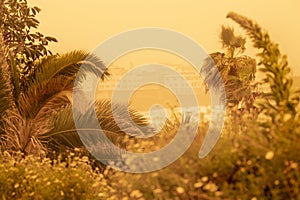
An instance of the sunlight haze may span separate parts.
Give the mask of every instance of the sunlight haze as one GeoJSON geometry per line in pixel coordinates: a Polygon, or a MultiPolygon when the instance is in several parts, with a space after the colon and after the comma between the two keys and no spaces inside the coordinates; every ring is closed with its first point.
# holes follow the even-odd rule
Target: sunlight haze
{"type": "MultiPolygon", "coordinates": [[[[31,0],[30,4],[39,6],[42,10],[38,17],[41,23],[40,29],[44,34],[55,36],[60,42],[50,47],[56,52],[64,52],[75,49],[81,49],[91,51],[100,43],[118,33],[133,29],[144,27],[159,27],[171,29],[182,33],[194,39],[205,48],[208,53],[218,51],[222,48],[218,38],[221,24],[233,25],[237,30],[237,25],[230,20],[226,19],[226,15],[230,10],[246,16],[256,21],[264,28],[268,30],[273,40],[280,44],[281,49],[283,53],[287,54],[295,75],[300,75],[300,58],[298,54],[300,43],[300,14],[299,10],[300,6],[300,1],[293,0],[291,1],[273,1],[269,0],[261,1],[257,0],[233,1],[223,1],[219,0],[207,1],[185,0],[187,1],[171,0],[156,0],[150,1],[130,0],[126,1],[116,0],[93,0],[77,1],[65,0],[61,1],[55,0],[48,1],[44,0],[31,0]]],[[[253,55],[254,53],[250,48],[248,54],[253,55]]],[[[251,41],[247,41],[248,45],[251,41]]]]}

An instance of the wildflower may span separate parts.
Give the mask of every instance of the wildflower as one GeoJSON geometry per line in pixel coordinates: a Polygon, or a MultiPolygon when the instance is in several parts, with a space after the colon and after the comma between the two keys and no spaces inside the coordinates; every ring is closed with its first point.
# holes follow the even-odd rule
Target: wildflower
{"type": "Polygon", "coordinates": [[[177,193],[181,194],[184,193],[184,188],[180,187],[177,187],[176,189],[177,193]]]}
{"type": "Polygon", "coordinates": [[[272,151],[270,151],[266,153],[265,158],[267,160],[272,160],[274,156],[274,152],[272,151]]]}
{"type": "Polygon", "coordinates": [[[59,183],[61,181],[56,178],[54,181],[54,183],[59,183]]]}
{"type": "Polygon", "coordinates": [[[298,163],[292,162],[290,166],[292,170],[293,169],[297,169],[298,167],[298,163]]]}
{"type": "Polygon", "coordinates": [[[89,160],[87,156],[83,156],[82,159],[83,162],[88,162],[89,160]]]}
{"type": "Polygon", "coordinates": [[[150,175],[153,177],[157,177],[159,174],[156,172],[155,172],[150,175]]]}
{"type": "Polygon", "coordinates": [[[208,181],[208,177],[206,176],[204,177],[203,178],[202,176],[201,181],[206,182],[208,181]]]}
{"type": "Polygon", "coordinates": [[[93,183],[92,187],[96,187],[100,184],[98,182],[94,182],[96,183],[93,183]]]}
{"type": "Polygon", "coordinates": [[[153,191],[154,194],[161,193],[163,191],[159,188],[158,188],[154,190],[153,191]]]}
{"type": "Polygon", "coordinates": [[[74,151],[79,152],[80,152],[80,149],[78,148],[74,148],[74,151]]]}
{"type": "Polygon", "coordinates": [[[194,188],[199,188],[203,186],[204,185],[203,182],[199,181],[201,182],[198,182],[194,184],[194,188]]]}
{"type": "Polygon", "coordinates": [[[218,197],[223,195],[223,192],[219,191],[216,191],[215,193],[215,197],[216,195],[218,197]]]}
{"type": "Polygon", "coordinates": [[[189,179],[183,179],[183,183],[186,184],[189,182],[189,179]]]}
{"type": "Polygon", "coordinates": [[[102,193],[98,193],[98,197],[104,197],[104,194],[102,193]]]}
{"type": "Polygon", "coordinates": [[[33,175],[32,177],[31,175],[31,179],[36,179],[37,177],[37,175],[33,175]]]}
{"type": "Polygon", "coordinates": [[[139,190],[135,190],[130,193],[130,197],[132,197],[139,198],[143,196],[143,195],[139,190]]]}
{"type": "Polygon", "coordinates": [[[210,191],[211,192],[215,192],[219,189],[218,188],[215,184],[210,182],[211,183],[207,183],[209,184],[205,185],[203,189],[206,190],[210,191]]]}
{"type": "Polygon", "coordinates": [[[287,121],[291,119],[292,115],[290,114],[285,114],[283,118],[284,121],[287,121]]]}

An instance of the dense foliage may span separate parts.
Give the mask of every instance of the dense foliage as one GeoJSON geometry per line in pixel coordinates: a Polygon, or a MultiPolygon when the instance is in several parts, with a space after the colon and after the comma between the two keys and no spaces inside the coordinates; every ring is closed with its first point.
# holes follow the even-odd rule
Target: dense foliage
{"type": "Polygon", "coordinates": [[[41,11],[37,6],[32,7],[28,6],[27,0],[1,0],[1,8],[0,27],[2,31],[3,38],[6,51],[6,55],[7,61],[12,71],[14,80],[13,81],[15,89],[13,94],[17,97],[20,92],[19,86],[25,82],[24,77],[28,75],[32,71],[34,67],[34,62],[39,59],[52,53],[47,47],[50,42],[58,42],[54,37],[46,36],[39,32],[35,32],[32,30],[37,30],[40,22],[36,19],[36,15],[41,11]]]}
{"type": "MultiPolygon", "coordinates": [[[[264,92],[262,100],[258,104],[265,116],[272,120],[261,124],[273,137],[273,132],[277,134],[281,134],[283,129],[290,128],[288,132],[293,132],[295,127],[300,125],[296,122],[300,115],[297,113],[297,109],[300,99],[300,91],[295,91],[292,87],[293,81],[291,75],[290,76],[291,69],[288,65],[287,56],[281,53],[278,45],[271,40],[269,34],[265,31],[256,23],[247,18],[232,12],[227,15],[227,17],[232,19],[236,22],[245,30],[247,34],[252,40],[253,46],[261,51],[258,55],[260,61],[259,65],[263,66],[259,69],[266,75],[262,83],[268,85],[269,90],[264,92]]],[[[289,137],[286,135],[281,135],[284,137],[289,137]]]]}
{"type": "Polygon", "coordinates": [[[255,78],[256,68],[256,60],[248,56],[242,54],[245,50],[246,39],[240,36],[235,36],[233,28],[227,27],[222,26],[220,37],[225,53],[219,52],[211,53],[210,58],[206,59],[206,61],[201,69],[201,74],[204,76],[207,89],[214,89],[220,87],[220,84],[223,84],[225,89],[226,95],[226,99],[228,107],[241,107],[249,110],[249,109],[253,107],[253,103],[255,98],[254,88],[253,82],[255,78]],[[217,80],[217,73],[219,73],[223,81],[217,80]],[[215,65],[218,70],[214,67],[215,65]]]}
{"type": "Polygon", "coordinates": [[[29,156],[23,159],[21,153],[13,156],[6,152],[4,154],[0,156],[0,193],[2,199],[32,199],[36,200],[45,199],[56,199],[60,200],[69,199],[75,200],[80,199],[87,199],[91,200],[98,199],[115,199],[114,195],[115,191],[97,170],[93,170],[88,160],[88,157],[82,157],[74,154],[70,154],[67,160],[63,162],[60,160],[51,160],[47,158],[44,158],[29,156]]]}
{"type": "MultiPolygon", "coordinates": [[[[72,99],[70,94],[79,68],[84,62],[87,71],[93,71],[103,78],[110,75],[100,59],[83,51],[75,51],[60,55],[48,55],[47,41],[55,40],[36,33],[30,33],[29,29],[37,27],[38,23],[34,18],[39,8],[29,8],[26,1],[18,0],[1,0],[0,63],[0,140],[1,144],[0,165],[0,198],[7,199],[215,199],[300,199],[300,170],[299,93],[293,90],[287,58],[281,54],[278,45],[271,41],[269,34],[256,23],[243,16],[230,12],[228,16],[244,28],[256,48],[263,50],[258,55],[260,61],[259,68],[266,76],[263,83],[270,89],[254,100],[252,89],[256,67],[254,60],[247,56],[238,56],[244,50],[245,38],[233,35],[233,29],[222,27],[221,37],[226,53],[211,54],[224,80],[229,103],[235,105],[228,107],[240,115],[224,127],[222,136],[212,153],[201,161],[198,157],[199,148],[207,130],[209,123],[205,120],[199,125],[198,133],[190,149],[178,160],[170,166],[155,172],[143,174],[130,174],[107,168],[103,171],[91,162],[83,150],[73,147],[82,147],[82,143],[78,136],[72,114],[72,99]],[[239,112],[237,105],[242,102],[246,104],[251,96],[249,107],[255,105],[259,110],[248,109],[248,114],[239,112]],[[56,150],[64,156],[47,157],[52,150],[56,150]],[[238,126],[239,132],[233,131],[232,127],[238,126]],[[21,21],[14,26],[12,19],[21,21]],[[16,58],[17,63],[11,63],[12,58],[16,58]],[[238,90],[239,86],[244,90],[243,94],[238,90]],[[249,113],[258,117],[248,117],[249,113]],[[20,77],[24,80],[21,84],[20,77]],[[16,40],[22,47],[18,46],[16,40]]],[[[126,137],[116,124],[111,113],[111,101],[96,102],[96,112],[102,128],[112,141],[133,151],[140,152],[159,149],[173,138],[179,125],[177,120],[168,120],[161,132],[150,140],[134,139],[126,137]]],[[[133,121],[140,125],[147,124],[147,119],[133,110],[129,110],[133,121]]],[[[209,74],[207,84],[213,84],[214,73],[207,64],[203,73],[209,74]]],[[[126,107],[116,106],[118,118],[123,118],[126,107]]],[[[141,130],[132,128],[129,122],[126,131],[138,134],[141,130]]],[[[100,150],[105,148],[105,143],[95,147],[100,150]]],[[[88,114],[86,120],[90,119],[88,114]]]]}
{"type": "MultiPolygon", "coordinates": [[[[0,139],[1,149],[11,152],[19,151],[27,155],[38,155],[44,152],[51,153],[53,150],[61,152],[69,148],[83,148],[83,145],[76,130],[75,123],[80,119],[73,119],[72,108],[72,93],[74,86],[75,79],[78,78],[79,82],[75,89],[81,88],[80,84],[86,80],[87,74],[92,73],[104,80],[110,75],[106,67],[101,60],[96,56],[86,52],[78,50],[73,51],[59,55],[48,55],[46,47],[49,41],[55,39],[48,37],[44,37],[39,33],[31,33],[29,29],[38,27],[38,22],[35,18],[39,8],[29,8],[26,0],[8,0],[1,2],[0,6],[1,10],[0,17],[1,22],[0,37],[0,54],[1,58],[0,83],[0,103],[1,107],[0,126],[0,139]],[[82,76],[78,76],[79,68],[83,71],[82,76]],[[10,59],[18,61],[11,64],[10,59]],[[30,67],[30,70],[24,68],[24,66],[30,67]],[[20,84],[20,76],[23,80],[20,84]]],[[[111,105],[109,101],[98,101],[95,103],[97,116],[100,121],[102,130],[111,138],[116,138],[116,135],[122,134],[119,128],[114,121],[111,109],[111,105]]],[[[116,114],[127,127],[128,131],[132,133],[138,131],[130,129],[130,123],[126,123],[124,112],[128,109],[123,106],[115,105],[116,114]]],[[[146,119],[138,113],[130,109],[131,116],[136,123],[142,125],[147,123],[146,119]]],[[[84,115],[89,121],[92,114],[84,115]]],[[[89,110],[94,110],[93,104],[89,110]]],[[[95,136],[100,133],[95,130],[95,136]]],[[[87,127],[89,128],[98,129],[94,127],[87,127]]]]}

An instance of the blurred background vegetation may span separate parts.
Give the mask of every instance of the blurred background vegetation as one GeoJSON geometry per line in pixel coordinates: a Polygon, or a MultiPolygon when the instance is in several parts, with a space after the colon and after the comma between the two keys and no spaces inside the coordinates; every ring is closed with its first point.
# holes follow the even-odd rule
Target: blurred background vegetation
{"type": "MultiPolygon", "coordinates": [[[[245,36],[236,36],[232,27],[222,26],[220,35],[223,51],[210,54],[214,62],[206,62],[201,71],[205,78],[207,89],[218,87],[214,79],[216,71],[212,68],[215,62],[221,75],[225,88],[227,99],[227,116],[221,138],[211,153],[201,161],[198,157],[198,152],[209,124],[204,120],[199,124],[197,136],[188,151],[179,159],[170,166],[155,172],[143,174],[129,174],[106,167],[95,161],[84,147],[76,131],[72,114],[72,100],[71,95],[75,78],[80,66],[84,65],[84,70],[94,72],[105,81],[110,75],[99,57],[77,50],[63,54],[53,55],[47,48],[48,42],[58,42],[55,38],[45,36],[38,32],[34,32],[38,27],[39,23],[35,18],[40,9],[36,7],[29,7],[26,0],[0,0],[0,140],[1,144],[0,165],[0,198],[6,199],[180,199],[300,199],[300,176],[299,91],[294,89],[286,54],[282,54],[277,43],[272,41],[269,34],[255,22],[241,15],[231,12],[226,16],[245,30],[245,36]],[[243,55],[247,38],[258,51],[256,58],[243,55]],[[261,82],[256,81],[255,77],[258,70],[265,74],[261,82]],[[264,91],[259,90],[263,86],[264,91]]],[[[175,117],[167,121],[160,134],[149,140],[144,140],[127,137],[125,132],[135,135],[144,134],[145,129],[134,129],[123,114],[127,108],[116,104],[118,116],[126,126],[126,131],[119,129],[111,114],[111,101],[98,101],[95,106],[100,124],[106,135],[117,145],[132,151],[141,152],[158,149],[172,139],[179,125],[179,121],[175,117]]],[[[142,126],[148,124],[147,119],[131,108],[130,114],[134,122],[142,126]]],[[[99,144],[99,148],[106,152],[105,144],[99,144]]]]}

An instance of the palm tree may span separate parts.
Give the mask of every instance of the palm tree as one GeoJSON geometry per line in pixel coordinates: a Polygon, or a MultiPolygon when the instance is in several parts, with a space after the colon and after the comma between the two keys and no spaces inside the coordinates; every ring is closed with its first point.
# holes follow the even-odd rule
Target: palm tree
{"type": "MultiPolygon", "coordinates": [[[[82,147],[83,145],[77,133],[73,118],[71,106],[71,96],[75,78],[81,65],[84,64],[86,70],[98,74],[103,80],[110,75],[101,60],[95,56],[82,51],[72,51],[72,52],[60,55],[48,56],[35,63],[33,71],[20,86],[20,91],[13,100],[16,109],[12,109],[8,106],[1,109],[7,114],[0,119],[4,122],[3,128],[4,132],[1,138],[3,148],[15,151],[20,151],[26,154],[39,154],[42,150],[47,151],[46,147],[60,149],[64,147],[82,147]]],[[[111,107],[107,101],[102,102],[96,102],[97,114],[102,128],[107,134],[114,135],[124,133],[117,126],[110,111],[111,107]]],[[[130,114],[135,122],[141,125],[148,123],[144,117],[130,109],[130,114]]],[[[125,117],[122,114],[126,108],[118,105],[120,118],[125,117]]],[[[6,88],[5,80],[1,82],[0,88],[6,88]]],[[[5,96],[4,92],[9,89],[0,91],[0,96],[5,96]]],[[[6,101],[6,98],[1,98],[0,101],[6,101]]],[[[141,129],[139,134],[143,134],[141,129]]],[[[88,121],[89,116],[86,116],[88,121]]]]}
{"type": "MultiPolygon", "coordinates": [[[[5,21],[13,28],[15,23],[9,24],[10,22],[5,15],[4,0],[0,0],[0,18],[2,31],[0,28],[0,139],[1,149],[16,151],[20,151],[26,154],[38,154],[43,150],[53,148],[60,150],[66,147],[82,147],[83,145],[77,133],[74,121],[71,109],[72,105],[72,91],[75,79],[78,73],[79,68],[84,69],[86,73],[94,73],[103,80],[110,75],[106,69],[106,67],[98,57],[82,51],[74,51],[60,55],[48,55],[44,43],[39,40],[51,41],[56,39],[49,37],[45,37],[39,33],[35,34],[30,34],[24,30],[33,27],[37,27],[39,22],[33,18],[39,10],[37,7],[31,8],[33,14],[27,14],[28,6],[25,7],[21,16],[15,13],[17,18],[25,18],[17,28],[25,31],[16,31],[19,39],[24,40],[25,37],[32,42],[32,36],[40,42],[38,49],[29,47],[25,48],[17,48],[19,54],[26,58],[24,61],[25,67],[31,68],[26,73],[22,73],[13,62],[7,62],[15,59],[11,53],[10,43],[4,38],[3,33],[7,30],[2,25],[5,21]],[[34,58],[28,59],[28,55],[37,54],[34,58]],[[27,24],[26,19],[32,22],[27,24]]],[[[111,111],[111,103],[108,101],[99,102],[98,100],[95,104],[98,118],[105,133],[116,138],[120,139],[119,136],[125,132],[120,130],[114,121],[111,111]]],[[[138,129],[132,130],[123,113],[128,110],[126,106],[114,105],[114,109],[117,109],[117,114],[127,126],[125,131],[136,132],[136,134],[142,134],[143,130],[138,129]]],[[[133,121],[140,125],[146,124],[148,120],[130,108],[129,112],[133,121]]],[[[14,2],[9,2],[9,6],[14,5],[14,2]]],[[[84,115],[89,120],[89,115],[84,115]]]]}
{"type": "MultiPolygon", "coordinates": [[[[2,88],[7,90],[1,90],[2,96],[4,91],[9,91],[16,94],[15,96],[10,95],[9,104],[11,105],[3,108],[3,112],[5,112],[6,116],[2,116],[1,120],[5,122],[3,129],[5,133],[2,137],[3,144],[9,149],[15,150],[19,150],[25,153],[32,153],[33,149],[37,149],[34,151],[39,151],[39,148],[33,148],[34,146],[41,147],[36,137],[37,135],[45,133],[52,129],[48,124],[50,115],[66,105],[70,104],[70,100],[67,98],[71,91],[73,86],[72,84],[74,80],[76,73],[80,66],[80,62],[83,62],[89,54],[82,51],[74,51],[66,54],[47,57],[36,63],[34,70],[26,79],[25,83],[21,85],[18,93],[16,93],[13,82],[14,80],[12,72],[8,70],[2,67],[2,71],[2,76],[7,76],[12,78],[3,79],[2,88]],[[4,69],[7,71],[5,75],[3,71],[4,69]]],[[[95,57],[90,57],[88,62],[100,66],[104,70],[104,65],[95,57]]],[[[103,77],[109,75],[105,72],[103,77]]]]}

